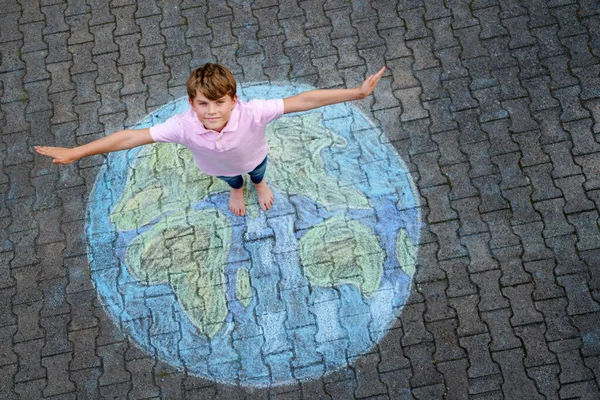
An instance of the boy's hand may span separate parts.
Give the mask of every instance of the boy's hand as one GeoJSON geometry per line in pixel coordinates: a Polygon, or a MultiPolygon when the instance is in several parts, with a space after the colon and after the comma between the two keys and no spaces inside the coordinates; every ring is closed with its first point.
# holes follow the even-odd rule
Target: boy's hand
{"type": "Polygon", "coordinates": [[[359,90],[359,94],[361,99],[363,99],[373,92],[378,81],[380,80],[386,69],[385,65],[375,74],[370,76],[360,85],[359,90]]]}
{"type": "Polygon", "coordinates": [[[53,158],[52,162],[56,164],[70,164],[78,159],[73,153],[73,149],[60,147],[35,146],[36,152],[42,155],[47,156],[53,158]]]}

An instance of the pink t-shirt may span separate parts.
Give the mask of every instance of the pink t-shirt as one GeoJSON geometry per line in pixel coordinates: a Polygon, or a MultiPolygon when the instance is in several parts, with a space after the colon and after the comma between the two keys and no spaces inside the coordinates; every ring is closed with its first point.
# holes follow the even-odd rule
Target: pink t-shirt
{"type": "Polygon", "coordinates": [[[190,106],[183,114],[176,115],[150,128],[150,134],[155,142],[171,142],[183,145],[190,149],[197,165],[205,174],[216,176],[235,176],[250,172],[263,161],[269,150],[265,137],[266,124],[278,118],[284,113],[283,99],[267,100],[254,99],[248,102],[238,100],[228,122],[220,132],[206,129],[190,106]]]}

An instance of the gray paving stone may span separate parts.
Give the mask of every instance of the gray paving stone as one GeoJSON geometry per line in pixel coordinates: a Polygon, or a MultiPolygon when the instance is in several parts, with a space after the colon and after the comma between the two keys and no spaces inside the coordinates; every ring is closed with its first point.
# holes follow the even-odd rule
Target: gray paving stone
{"type": "Polygon", "coordinates": [[[159,387],[153,384],[152,368],[156,361],[149,358],[142,358],[129,361],[126,364],[126,369],[131,373],[132,379],[132,391],[127,395],[137,398],[149,398],[156,397],[160,395],[159,387]]]}
{"type": "Polygon", "coordinates": [[[596,382],[592,381],[587,381],[583,382],[579,382],[567,385],[565,385],[560,389],[559,393],[562,398],[574,397],[578,397],[582,399],[592,399],[600,394],[596,382]]]}
{"type": "Polygon", "coordinates": [[[91,0],[87,3],[91,6],[91,13],[93,17],[91,21],[90,20],[90,25],[99,25],[105,23],[110,23],[115,21],[115,16],[111,14],[109,4],[99,0],[91,0]]]}
{"type": "Polygon", "coordinates": [[[553,342],[549,344],[551,351],[555,353],[559,361],[561,368],[561,372],[559,375],[559,379],[561,384],[577,382],[587,379],[593,379],[592,371],[584,365],[583,361],[579,352],[581,345],[581,340],[579,338],[575,339],[564,340],[557,342],[553,342]]]}
{"type": "MultiPolygon", "coordinates": [[[[480,204],[480,198],[476,197],[464,197],[459,199],[451,201],[451,207],[457,211],[459,216],[460,224],[459,234],[463,237],[480,233],[487,232],[489,227],[483,221],[478,211],[478,208],[480,204]]],[[[489,241],[489,236],[487,241],[489,241]]]]}
{"type": "Polygon", "coordinates": [[[46,384],[46,379],[36,379],[23,382],[19,382],[15,384],[15,391],[19,396],[19,398],[36,398],[38,399],[43,397],[42,391],[46,384]]]}
{"type": "Polygon", "coordinates": [[[572,338],[578,335],[577,330],[571,321],[566,311],[568,300],[563,297],[562,297],[535,302],[535,307],[544,315],[544,319],[547,329],[545,333],[546,340],[551,341],[555,341],[565,339],[572,338]]]}
{"type": "MultiPolygon", "coordinates": [[[[412,87],[420,84],[422,88],[422,99],[430,101],[433,100],[448,97],[448,93],[441,84],[441,69],[436,67],[412,72],[409,69],[413,61],[409,58],[402,58],[404,59],[395,60],[391,67],[394,74],[394,82],[395,86],[400,88],[407,87],[412,87]]],[[[432,109],[426,106],[424,102],[425,108],[432,109]]]]}
{"type": "Polygon", "coordinates": [[[553,89],[567,88],[578,84],[578,80],[573,76],[569,70],[569,57],[562,55],[551,57],[543,60],[543,64],[549,71],[551,79],[551,84],[550,88],[553,89]]]}
{"type": "Polygon", "coordinates": [[[511,226],[513,230],[520,238],[525,252],[522,256],[523,261],[530,261],[551,258],[553,255],[552,251],[547,247],[542,237],[543,223],[539,222],[532,222],[524,224],[511,226]]]}
{"type": "Polygon", "coordinates": [[[558,380],[558,375],[560,371],[560,368],[558,364],[552,364],[536,367],[531,367],[526,370],[529,377],[535,381],[538,391],[547,398],[558,398],[558,389],[560,388],[560,384],[558,380]]]}
{"type": "Polygon", "coordinates": [[[514,349],[505,351],[493,353],[493,359],[500,365],[503,375],[507,377],[502,385],[503,393],[510,398],[521,398],[542,399],[543,397],[537,391],[535,387],[534,382],[527,377],[522,361],[524,352],[520,349],[514,349]]]}
{"type": "Polygon", "coordinates": [[[539,61],[538,55],[539,51],[538,46],[529,46],[513,50],[513,52],[518,61],[520,70],[519,75],[519,79],[529,79],[543,77],[547,74],[539,61]]]}
{"type": "Polygon", "coordinates": [[[532,0],[534,1],[529,1],[524,4],[528,11],[529,17],[529,23],[528,23],[531,28],[542,27],[550,25],[556,23],[556,19],[551,15],[550,10],[546,2],[537,0],[532,0]]]}
{"type": "Polygon", "coordinates": [[[542,216],[545,223],[545,227],[543,231],[544,238],[567,235],[567,234],[574,233],[574,228],[567,221],[564,214],[565,201],[561,198],[557,198],[534,203],[534,208],[543,215],[542,216]]]}
{"type": "Polygon", "coordinates": [[[567,308],[567,312],[570,316],[600,311],[600,305],[591,296],[587,282],[587,275],[581,274],[567,275],[559,276],[557,279],[559,284],[564,287],[569,301],[567,308]]]}
{"type": "Polygon", "coordinates": [[[529,96],[532,101],[529,108],[534,112],[559,106],[559,102],[551,95],[549,88],[550,77],[544,76],[523,81],[523,85],[528,89],[529,96]]]}
{"type": "Polygon", "coordinates": [[[455,313],[453,309],[448,306],[445,291],[448,285],[448,283],[444,281],[432,282],[422,283],[418,285],[417,289],[424,297],[426,304],[426,310],[424,317],[426,322],[430,322],[442,320],[455,317],[455,313]]]}
{"type": "Polygon", "coordinates": [[[377,370],[372,366],[376,365],[379,360],[379,356],[376,352],[359,358],[353,363],[353,367],[355,368],[356,374],[357,387],[354,393],[355,397],[364,397],[382,395],[387,393],[387,389],[384,383],[379,378],[377,370]]]}
{"type": "Polygon", "coordinates": [[[509,303],[503,295],[503,292],[500,287],[499,280],[502,272],[498,269],[474,273],[470,275],[471,279],[478,287],[481,299],[478,305],[479,311],[488,311],[508,307],[509,303]]]}
{"type": "Polygon", "coordinates": [[[44,339],[36,339],[14,344],[13,349],[18,356],[18,370],[13,379],[15,383],[19,383],[46,378],[46,368],[43,367],[41,363],[41,350],[44,344],[44,339]]]}
{"type": "Polygon", "coordinates": [[[600,41],[600,37],[597,32],[597,28],[600,24],[600,18],[597,14],[588,18],[583,19],[582,23],[587,27],[589,33],[591,38],[590,43],[592,47],[592,52],[597,58],[600,52],[597,49],[600,41]]]}
{"type": "Polygon", "coordinates": [[[327,26],[330,22],[324,12],[323,6],[321,2],[314,0],[301,0],[297,3],[304,11],[307,18],[307,28],[327,26]]]}
{"type": "Polygon", "coordinates": [[[596,377],[596,381],[598,381],[598,377],[600,372],[599,368],[600,366],[598,363],[599,360],[598,357],[589,357],[584,360],[584,362],[588,368],[592,369],[593,372],[596,377]]]}
{"type": "Polygon", "coordinates": [[[472,92],[479,104],[481,110],[481,114],[479,119],[481,122],[485,122],[508,118],[508,113],[502,106],[499,100],[500,89],[497,87],[488,87],[472,92]]]}
{"type": "Polygon", "coordinates": [[[515,327],[515,332],[521,339],[525,345],[526,356],[524,360],[524,364],[528,369],[534,366],[538,366],[556,363],[557,359],[553,353],[549,351],[547,344],[544,339],[544,335],[546,328],[544,324],[533,324],[524,326],[515,327]]]}
{"type": "Polygon", "coordinates": [[[44,80],[42,81],[30,82],[25,84],[24,86],[29,95],[29,103],[26,109],[26,113],[32,113],[41,112],[45,111],[52,110],[52,106],[48,99],[48,88],[50,84],[49,80],[44,80]]]}
{"type": "Polygon", "coordinates": [[[98,55],[117,51],[120,49],[115,42],[113,35],[116,25],[114,24],[104,24],[100,25],[90,26],[90,31],[94,36],[94,48],[92,51],[94,55],[98,55]]]}
{"type": "Polygon", "coordinates": [[[553,165],[553,169],[552,174],[553,178],[561,178],[581,174],[581,168],[573,162],[573,158],[571,153],[572,145],[568,142],[559,142],[557,143],[549,144],[542,147],[544,151],[549,155],[553,165]]]}
{"type": "Polygon", "coordinates": [[[24,53],[21,57],[25,63],[25,67],[27,71],[22,81],[26,83],[39,81],[44,80],[50,78],[50,75],[46,69],[45,59],[48,54],[47,50],[41,50],[30,53],[24,53]]]}
{"type": "Polygon", "coordinates": [[[113,344],[101,346],[97,348],[98,355],[102,358],[103,367],[103,374],[100,376],[99,381],[101,386],[111,385],[126,382],[128,386],[131,377],[130,373],[125,369],[125,364],[123,356],[127,348],[126,342],[118,342],[113,344]]]}
{"type": "Polygon", "coordinates": [[[486,175],[472,178],[473,185],[477,188],[482,198],[482,201],[479,210],[480,212],[485,213],[506,209],[508,208],[508,202],[501,195],[499,185],[501,178],[497,175],[486,175]]]}
{"type": "Polygon", "coordinates": [[[325,11],[326,16],[330,20],[333,30],[330,36],[333,39],[343,38],[355,35],[357,34],[357,30],[353,27],[350,18],[350,14],[352,10],[348,8],[339,8],[325,11]]]}
{"type": "Polygon", "coordinates": [[[437,133],[456,129],[456,122],[452,120],[451,115],[449,111],[450,107],[450,99],[442,99],[438,100],[423,103],[424,108],[428,110],[431,120],[430,133],[437,133]]]}
{"type": "Polygon", "coordinates": [[[436,144],[431,140],[431,136],[428,131],[428,121],[423,119],[412,121],[401,121],[402,131],[408,134],[410,141],[409,153],[414,156],[413,158],[416,164],[418,159],[422,166],[422,176],[421,178],[426,186],[445,183],[447,181],[441,177],[438,166],[426,165],[427,161],[437,160],[440,156],[436,144]]]}
{"type": "Polygon", "coordinates": [[[537,166],[549,161],[548,155],[544,153],[540,144],[541,132],[537,130],[531,131],[512,135],[513,140],[519,144],[519,147],[523,156],[520,160],[520,165],[526,167],[534,165],[537,166]]]}
{"type": "Polygon", "coordinates": [[[378,345],[380,349],[380,359],[377,368],[380,373],[396,370],[398,368],[406,368],[410,367],[410,362],[404,355],[401,343],[403,335],[402,329],[399,328],[395,329],[391,329],[378,345]]]}
{"type": "Polygon", "coordinates": [[[0,393],[4,398],[9,399],[17,399],[20,397],[15,393],[14,386],[13,377],[17,370],[17,364],[8,364],[0,367],[0,393]]]}
{"type": "Polygon", "coordinates": [[[493,374],[491,375],[484,376],[477,378],[473,378],[469,379],[469,393],[472,394],[472,398],[479,395],[483,398],[486,398],[486,396],[496,396],[501,395],[501,391],[502,377],[500,374],[493,374]]]}
{"type": "Polygon", "coordinates": [[[438,60],[435,56],[433,52],[433,38],[426,38],[418,39],[407,41],[406,42],[407,47],[411,49],[415,60],[413,67],[415,71],[425,69],[436,67],[440,65],[438,60]]]}
{"type": "Polygon", "coordinates": [[[470,367],[468,369],[468,374],[469,378],[476,378],[498,373],[499,369],[497,364],[493,362],[488,347],[487,347],[491,339],[488,333],[478,335],[465,337],[459,339],[460,344],[466,349],[470,363],[470,367]]]}
{"type": "Polygon", "coordinates": [[[433,341],[433,336],[425,328],[423,315],[425,310],[425,304],[420,303],[405,305],[401,318],[402,324],[404,331],[404,335],[401,340],[402,345],[407,357],[406,350],[407,346],[415,345],[421,343],[433,341]]]}
{"type": "Polygon", "coordinates": [[[468,380],[467,369],[468,361],[465,359],[458,359],[460,360],[447,361],[438,364],[438,368],[444,377],[447,388],[446,394],[448,399],[463,399],[468,398],[468,380]]]}
{"type": "MultiPolygon", "coordinates": [[[[589,268],[589,271],[591,275],[591,278],[588,282],[590,289],[593,293],[600,288],[600,276],[597,269],[592,267],[597,264],[600,259],[600,250],[588,250],[590,251],[585,251],[578,254],[580,257],[589,268]]],[[[597,296],[594,297],[597,299],[597,296]]]]}
{"type": "Polygon", "coordinates": [[[488,327],[492,341],[490,344],[490,350],[493,352],[521,347],[521,343],[515,334],[513,328],[510,324],[510,319],[512,312],[509,307],[495,310],[482,312],[481,315],[488,327]]]}
{"type": "Polygon", "coordinates": [[[410,398],[411,394],[409,387],[409,379],[411,375],[411,369],[401,369],[397,370],[388,372],[380,374],[381,379],[387,386],[389,395],[391,399],[403,399],[410,398]]]}
{"type": "Polygon", "coordinates": [[[430,31],[426,28],[424,17],[425,12],[425,8],[419,7],[408,10],[404,10],[400,15],[404,22],[407,29],[404,36],[406,40],[411,40],[426,37],[431,35],[430,31]]]}
{"type": "Polygon", "coordinates": [[[325,390],[328,395],[333,399],[343,399],[352,397],[354,392],[354,388],[352,385],[356,385],[355,381],[339,381],[325,384],[325,390]]]}
{"type": "Polygon", "coordinates": [[[458,79],[449,80],[442,83],[443,87],[449,92],[452,102],[450,107],[451,111],[459,111],[477,107],[478,105],[477,101],[472,97],[469,88],[471,82],[470,78],[456,78],[458,79]]]}
{"type": "Polygon", "coordinates": [[[554,56],[559,56],[565,54],[566,50],[562,46],[558,38],[558,25],[548,25],[543,27],[535,29],[532,29],[532,33],[536,38],[540,49],[539,58],[544,59],[554,56]]]}
{"type": "Polygon", "coordinates": [[[576,231],[578,238],[577,247],[580,251],[594,249],[598,247],[598,240],[600,240],[600,231],[598,223],[598,211],[594,210],[577,214],[572,214],[567,216],[568,221],[575,226],[576,231]]]}
{"type": "Polygon", "coordinates": [[[470,280],[467,269],[470,261],[466,258],[461,258],[441,262],[440,261],[440,266],[447,274],[449,286],[446,291],[447,297],[459,297],[474,294],[478,291],[470,280]]]}
{"type": "MultiPolygon", "coordinates": [[[[206,15],[207,18],[215,18],[226,15],[231,15],[233,7],[225,2],[221,2],[217,3],[208,4],[208,11],[206,15]]],[[[164,13],[169,13],[174,14],[177,12],[174,10],[171,9],[176,7],[168,7],[168,4],[160,4],[161,10],[164,13]]],[[[195,5],[203,4],[205,2],[199,2],[195,5]]],[[[203,6],[206,8],[206,5],[203,6]]],[[[179,23],[181,22],[177,21],[179,23]]]]}
{"type": "Polygon", "coordinates": [[[597,340],[594,340],[598,333],[600,313],[595,312],[590,314],[574,316],[573,321],[575,325],[576,325],[581,335],[584,339],[581,351],[585,362],[585,357],[596,356],[600,354],[600,346],[597,340]]]}
{"type": "Polygon", "coordinates": [[[577,6],[575,5],[566,6],[552,9],[552,14],[558,21],[560,27],[559,34],[561,38],[565,37],[572,36],[583,33],[587,33],[585,27],[581,25],[577,19],[576,14],[577,6]]]}
{"type": "Polygon", "coordinates": [[[452,34],[451,26],[452,22],[452,18],[447,17],[445,18],[434,19],[426,21],[426,25],[432,33],[434,38],[434,50],[439,50],[459,46],[460,44],[457,39],[452,34]]]}
{"type": "Polygon", "coordinates": [[[439,50],[437,53],[442,65],[442,69],[441,80],[445,81],[448,80],[464,77],[468,75],[468,71],[462,66],[460,58],[461,54],[461,48],[457,46],[439,50]]]}
{"type": "Polygon", "coordinates": [[[413,367],[413,375],[410,381],[412,387],[417,387],[439,383],[441,382],[442,376],[437,370],[433,361],[433,345],[429,342],[410,346],[405,348],[405,353],[410,360],[413,367]]]}
{"type": "Polygon", "coordinates": [[[492,254],[499,262],[502,273],[502,275],[500,280],[501,286],[510,286],[530,282],[532,277],[525,270],[522,262],[520,258],[523,252],[523,249],[516,240],[515,245],[506,247],[492,249],[492,254]]]}
{"type": "Polygon", "coordinates": [[[40,318],[48,317],[66,314],[70,311],[69,307],[65,300],[65,288],[68,283],[66,277],[60,277],[52,279],[43,280],[38,283],[38,287],[43,293],[44,306],[40,312],[40,318]]]}
{"type": "Polygon", "coordinates": [[[558,89],[553,92],[553,96],[559,99],[563,111],[560,117],[562,121],[566,122],[585,118],[589,118],[590,115],[588,111],[580,105],[579,96],[581,89],[577,86],[572,86],[570,87],[558,89]]]}
{"type": "Polygon", "coordinates": [[[502,177],[500,185],[501,190],[511,189],[519,187],[528,186],[530,183],[526,176],[521,172],[520,165],[521,157],[520,153],[507,153],[491,157],[492,162],[497,165],[502,177]]]}
{"type": "Polygon", "coordinates": [[[562,275],[575,273],[587,270],[585,264],[580,260],[578,255],[579,251],[576,247],[577,238],[575,234],[565,236],[545,239],[546,243],[553,249],[554,256],[558,264],[555,271],[557,275],[562,275]]]}
{"type": "MultiPolygon", "coordinates": [[[[487,140],[475,143],[465,144],[462,147],[463,152],[467,153],[471,167],[469,175],[475,182],[475,178],[478,178],[492,175],[497,171],[496,166],[492,164],[488,152],[490,144],[487,140]]],[[[480,192],[483,190],[479,187],[480,192]]],[[[474,186],[478,186],[476,182],[474,186]]]]}
{"type": "MultiPolygon", "coordinates": [[[[450,167],[463,164],[465,166],[459,169],[462,171],[467,172],[470,166],[464,161],[468,161],[465,156],[461,151],[458,142],[459,132],[454,130],[452,131],[441,132],[430,135],[432,140],[437,143],[441,156],[438,161],[441,166],[446,166],[450,167]]],[[[461,177],[457,175],[456,180],[461,180],[461,177]]]]}
{"type": "Polygon", "coordinates": [[[528,26],[529,18],[526,16],[523,15],[510,18],[502,19],[502,23],[507,29],[512,40],[509,43],[509,48],[513,49],[520,48],[536,44],[535,39],[529,34],[529,30],[528,26]]]}
{"type": "Polygon", "coordinates": [[[68,368],[71,358],[71,354],[65,353],[42,358],[42,364],[48,373],[48,385],[43,390],[43,395],[49,397],[69,393],[75,389],[75,385],[69,378],[69,373],[68,368]]]}
{"type": "Polygon", "coordinates": [[[438,259],[443,260],[465,256],[467,255],[467,251],[460,243],[457,233],[459,226],[458,221],[454,220],[433,224],[430,227],[432,231],[437,237],[440,244],[440,249],[438,253],[438,259]]]}

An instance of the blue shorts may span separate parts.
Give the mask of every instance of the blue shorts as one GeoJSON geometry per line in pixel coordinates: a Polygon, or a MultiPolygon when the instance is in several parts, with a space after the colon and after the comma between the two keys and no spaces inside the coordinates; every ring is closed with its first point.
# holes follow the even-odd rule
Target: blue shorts
{"type": "MultiPolygon", "coordinates": [[[[267,161],[267,155],[262,162],[254,169],[248,173],[250,176],[252,182],[257,184],[263,181],[264,175],[266,171],[267,161]]],[[[218,176],[216,177],[224,181],[229,184],[232,188],[237,189],[242,188],[244,182],[242,175],[230,177],[224,176],[218,176]]]]}

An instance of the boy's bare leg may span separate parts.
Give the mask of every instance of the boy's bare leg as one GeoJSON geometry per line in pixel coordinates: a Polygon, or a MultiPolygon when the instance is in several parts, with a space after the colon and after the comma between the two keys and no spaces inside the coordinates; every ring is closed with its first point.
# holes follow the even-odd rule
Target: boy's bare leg
{"type": "Polygon", "coordinates": [[[274,201],[274,197],[272,191],[264,180],[259,183],[254,185],[257,192],[259,205],[264,212],[272,207],[274,201]]]}
{"type": "Polygon", "coordinates": [[[238,189],[231,188],[230,193],[230,199],[229,203],[230,209],[236,216],[245,216],[245,207],[244,198],[243,187],[238,189]]]}

